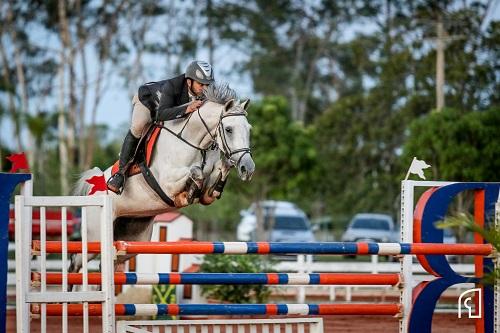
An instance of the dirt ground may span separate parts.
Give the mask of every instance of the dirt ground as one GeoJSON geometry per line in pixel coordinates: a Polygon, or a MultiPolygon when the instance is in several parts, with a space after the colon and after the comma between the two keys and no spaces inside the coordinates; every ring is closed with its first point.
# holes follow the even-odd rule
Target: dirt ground
{"type": "MultiPolygon", "coordinates": [[[[331,333],[336,333],[340,332],[345,333],[386,333],[399,332],[399,327],[398,320],[394,318],[386,316],[323,316],[324,324],[324,332],[331,333]]],[[[456,314],[435,314],[433,322],[433,333],[474,333],[474,320],[465,318],[459,319],[456,314]]],[[[61,317],[52,317],[48,319],[47,332],[61,332],[61,317]]],[[[82,318],[70,318],[70,333],[76,333],[83,332],[82,318]]],[[[15,313],[9,310],[7,322],[7,333],[15,333],[15,313]]],[[[100,318],[91,318],[90,332],[99,332],[101,329],[100,318]]],[[[31,330],[32,333],[40,332],[40,324],[39,320],[33,320],[31,330]]]]}

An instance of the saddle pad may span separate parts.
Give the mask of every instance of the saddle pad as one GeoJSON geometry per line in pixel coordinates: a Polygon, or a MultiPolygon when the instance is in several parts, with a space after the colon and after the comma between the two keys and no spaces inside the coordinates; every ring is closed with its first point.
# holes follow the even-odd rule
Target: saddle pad
{"type": "MultiPolygon", "coordinates": [[[[153,150],[162,129],[162,127],[156,126],[152,126],[146,135],[146,139],[138,144],[145,146],[145,150],[139,147],[136,152],[134,157],[133,162],[128,169],[127,174],[129,177],[137,174],[142,173],[138,164],[145,159],[147,167],[149,167],[151,163],[152,159],[153,150]],[[146,155],[144,157],[144,150],[146,155]]],[[[113,176],[119,169],[119,159],[113,164],[111,172],[113,176]]]]}

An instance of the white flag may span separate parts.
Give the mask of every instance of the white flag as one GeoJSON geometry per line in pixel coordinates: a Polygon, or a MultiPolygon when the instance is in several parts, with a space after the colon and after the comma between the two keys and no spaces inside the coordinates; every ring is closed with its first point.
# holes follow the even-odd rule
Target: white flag
{"type": "Polygon", "coordinates": [[[427,164],[424,160],[419,160],[415,157],[414,157],[411,164],[405,179],[408,179],[408,177],[410,173],[415,174],[417,174],[420,178],[425,180],[424,169],[431,167],[431,165],[427,164]]]}

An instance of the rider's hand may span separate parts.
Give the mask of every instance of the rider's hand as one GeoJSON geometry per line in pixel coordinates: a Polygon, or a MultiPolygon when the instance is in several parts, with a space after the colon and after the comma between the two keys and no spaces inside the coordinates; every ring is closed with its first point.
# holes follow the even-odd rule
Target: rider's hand
{"type": "Polygon", "coordinates": [[[189,104],[186,110],[186,113],[190,113],[196,111],[203,103],[203,101],[199,100],[195,100],[189,104]]]}

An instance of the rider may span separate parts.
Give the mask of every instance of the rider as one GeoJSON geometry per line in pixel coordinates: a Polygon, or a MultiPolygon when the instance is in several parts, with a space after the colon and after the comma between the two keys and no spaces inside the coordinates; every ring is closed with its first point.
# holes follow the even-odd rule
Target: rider
{"type": "Polygon", "coordinates": [[[212,66],[208,63],[203,61],[193,61],[187,66],[185,74],[180,75],[171,79],[155,82],[146,83],[139,88],[138,93],[132,99],[133,109],[131,125],[130,129],[125,138],[121,151],[119,159],[119,169],[107,182],[108,189],[118,194],[120,194],[124,184],[126,171],[132,159],[138,143],[147,125],[154,121],[166,121],[181,118],[197,110],[204,103],[200,99],[203,95],[204,89],[214,81],[212,66]]]}

